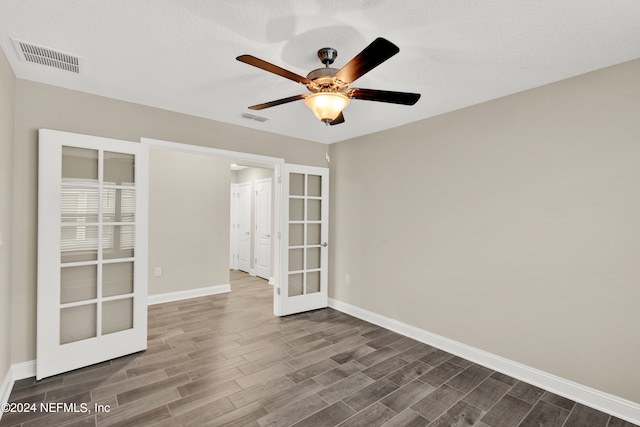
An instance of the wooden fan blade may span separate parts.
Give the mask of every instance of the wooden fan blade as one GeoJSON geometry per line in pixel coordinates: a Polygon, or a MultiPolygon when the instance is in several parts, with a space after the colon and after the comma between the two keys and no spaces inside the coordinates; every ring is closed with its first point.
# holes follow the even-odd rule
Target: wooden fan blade
{"type": "Polygon", "coordinates": [[[254,110],[260,110],[271,107],[280,105],[298,100],[304,99],[306,95],[296,95],[293,96],[269,102],[248,107],[249,109],[254,110]]]}
{"type": "Polygon", "coordinates": [[[349,91],[349,97],[355,99],[399,104],[406,105],[414,105],[419,99],[421,95],[417,93],[413,93],[389,91],[354,88],[349,91]]]}
{"type": "Polygon", "coordinates": [[[329,123],[331,126],[343,123],[345,122],[345,120],[342,112],[340,112],[340,114],[333,121],[329,123]]]}
{"type": "Polygon", "coordinates": [[[308,84],[312,82],[309,79],[270,63],[250,55],[241,55],[236,58],[237,60],[264,70],[275,74],[301,84],[308,84]]]}
{"type": "Polygon", "coordinates": [[[345,83],[351,83],[380,64],[399,52],[399,48],[394,44],[383,38],[377,38],[367,47],[336,73],[335,77],[345,83]]]}

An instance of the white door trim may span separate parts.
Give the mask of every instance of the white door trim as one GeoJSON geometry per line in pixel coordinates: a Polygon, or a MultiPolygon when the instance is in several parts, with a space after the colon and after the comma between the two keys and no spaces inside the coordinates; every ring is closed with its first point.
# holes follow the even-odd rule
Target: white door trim
{"type": "Polygon", "coordinates": [[[271,251],[271,244],[273,236],[272,231],[272,221],[271,217],[272,207],[271,203],[273,198],[272,194],[273,182],[272,178],[266,178],[262,179],[254,180],[255,190],[255,212],[254,214],[255,222],[254,251],[254,269],[256,276],[269,280],[270,279],[271,251]],[[266,263],[266,272],[259,266],[261,259],[259,255],[260,241],[261,238],[259,225],[260,210],[263,206],[259,202],[258,186],[261,184],[267,184],[269,197],[268,198],[266,210],[267,222],[269,231],[268,235],[269,242],[267,246],[266,263]]]}
{"type": "Polygon", "coordinates": [[[237,233],[237,251],[238,255],[236,265],[239,270],[255,275],[251,266],[252,241],[251,216],[251,205],[253,197],[252,192],[252,181],[237,183],[238,193],[238,200],[236,206],[236,218],[238,226],[237,233]]]}
{"type": "Polygon", "coordinates": [[[284,159],[280,158],[226,150],[194,145],[179,143],[142,137],[140,140],[141,143],[154,148],[160,148],[177,151],[226,158],[232,160],[241,160],[247,162],[254,162],[275,165],[284,163],[284,159]]]}
{"type": "Polygon", "coordinates": [[[237,228],[237,201],[238,183],[231,183],[230,188],[230,257],[230,269],[237,270],[237,257],[238,253],[237,246],[238,233],[237,228]]]}

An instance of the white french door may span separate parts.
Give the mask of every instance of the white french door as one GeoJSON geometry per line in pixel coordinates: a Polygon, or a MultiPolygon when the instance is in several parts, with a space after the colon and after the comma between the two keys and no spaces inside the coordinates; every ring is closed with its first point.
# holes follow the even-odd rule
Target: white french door
{"type": "Polygon", "coordinates": [[[255,193],[255,225],[256,233],[254,249],[255,254],[254,259],[254,267],[256,276],[261,277],[266,279],[270,279],[271,249],[271,197],[272,181],[270,177],[266,179],[258,180],[255,183],[256,188],[255,193]]]}
{"type": "Polygon", "coordinates": [[[283,164],[281,170],[281,232],[280,281],[276,295],[277,301],[275,313],[282,316],[327,307],[328,303],[328,232],[329,170],[324,168],[287,164],[283,164]]]}
{"type": "Polygon", "coordinates": [[[148,147],[143,144],[50,130],[41,129],[39,133],[39,184],[37,322],[37,379],[72,370],[146,349],[147,343],[147,236],[148,200],[148,147]]]}

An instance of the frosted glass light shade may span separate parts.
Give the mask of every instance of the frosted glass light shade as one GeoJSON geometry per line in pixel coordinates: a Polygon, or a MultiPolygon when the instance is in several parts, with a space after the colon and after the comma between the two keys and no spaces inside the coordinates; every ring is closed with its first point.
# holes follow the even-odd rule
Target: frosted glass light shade
{"type": "Polygon", "coordinates": [[[330,122],[336,119],[343,109],[347,107],[350,101],[348,97],[340,93],[328,92],[320,92],[307,96],[304,102],[314,113],[318,119],[324,122],[330,122]]]}

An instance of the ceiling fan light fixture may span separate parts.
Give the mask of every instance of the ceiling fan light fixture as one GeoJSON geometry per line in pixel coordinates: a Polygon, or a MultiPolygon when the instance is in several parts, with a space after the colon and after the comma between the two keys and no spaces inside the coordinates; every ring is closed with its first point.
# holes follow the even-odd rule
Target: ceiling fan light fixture
{"type": "Polygon", "coordinates": [[[347,107],[350,101],[348,97],[342,93],[332,92],[319,92],[310,95],[305,98],[304,102],[313,112],[318,119],[326,123],[332,122],[334,120],[339,116],[343,109],[347,107]]]}

